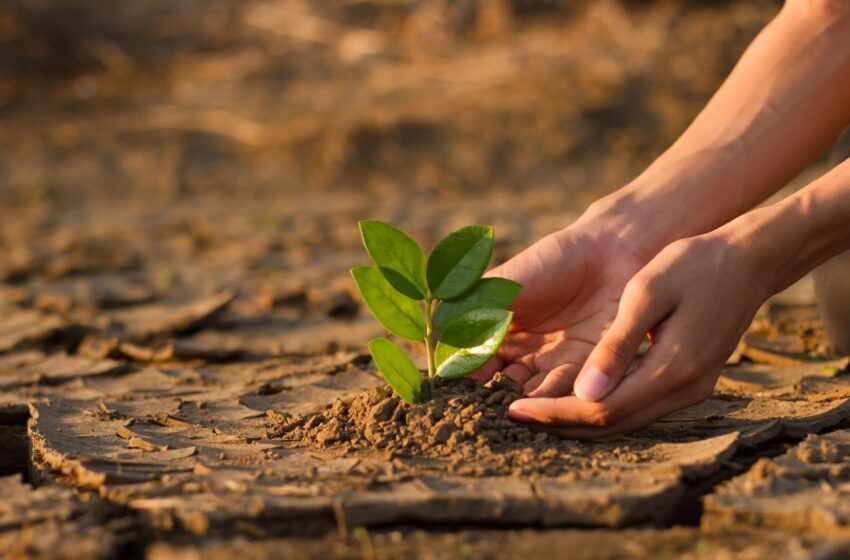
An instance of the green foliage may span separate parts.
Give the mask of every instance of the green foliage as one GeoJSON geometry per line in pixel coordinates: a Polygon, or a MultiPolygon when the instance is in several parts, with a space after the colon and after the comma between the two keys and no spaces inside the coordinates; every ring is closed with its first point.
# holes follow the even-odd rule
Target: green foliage
{"type": "MultiPolygon", "coordinates": [[[[467,226],[450,234],[440,241],[427,259],[421,248],[403,232],[385,223],[370,220],[359,222],[365,248],[375,265],[355,268],[351,272],[357,286],[371,312],[390,333],[407,340],[424,342],[428,361],[428,380],[432,392],[437,375],[448,380],[461,377],[478,369],[493,357],[502,343],[511,323],[512,313],[507,310],[522,288],[518,283],[502,278],[481,278],[492,255],[494,234],[491,226],[467,226]]],[[[387,382],[404,401],[414,402],[421,398],[423,377],[412,361],[399,346],[385,338],[376,338],[368,344],[375,363],[387,382]]]]}
{"type": "Polygon", "coordinates": [[[391,333],[401,338],[415,342],[423,340],[425,336],[425,327],[421,307],[416,301],[395,290],[388,280],[382,275],[377,266],[363,266],[352,269],[351,273],[360,292],[367,306],[380,323],[391,333]]]}
{"type": "Polygon", "coordinates": [[[512,303],[519,293],[521,288],[521,284],[502,278],[484,278],[477,281],[471,289],[460,297],[453,300],[442,301],[437,308],[433,318],[433,326],[436,331],[443,331],[450,321],[468,311],[475,309],[507,309],[512,303]]]}
{"type": "Polygon", "coordinates": [[[428,259],[426,271],[428,286],[434,297],[441,299],[453,299],[463,294],[480,278],[487,266],[492,254],[494,237],[493,228],[488,226],[466,226],[448,235],[436,246],[428,259]]]}
{"type": "Polygon", "coordinates": [[[370,257],[393,287],[398,291],[407,296],[416,300],[423,300],[427,293],[427,287],[425,274],[426,264],[425,254],[415,241],[399,230],[387,224],[377,221],[361,221],[359,225],[363,242],[370,257]]]}
{"type": "Polygon", "coordinates": [[[496,352],[501,345],[510,325],[513,313],[500,309],[473,309],[454,319],[446,327],[436,347],[437,376],[447,379],[452,379],[464,376],[482,367],[496,352]]]}
{"type": "Polygon", "coordinates": [[[423,378],[419,370],[400,346],[385,338],[376,338],[369,342],[369,348],[375,362],[386,381],[403,400],[410,403],[417,401],[421,393],[423,378]]]}

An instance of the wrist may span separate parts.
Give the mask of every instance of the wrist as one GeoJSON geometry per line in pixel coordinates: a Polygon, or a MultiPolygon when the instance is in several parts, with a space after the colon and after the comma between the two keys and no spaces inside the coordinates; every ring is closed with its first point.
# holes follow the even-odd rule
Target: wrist
{"type": "Polygon", "coordinates": [[[762,208],[744,215],[700,237],[716,242],[724,248],[727,258],[723,260],[725,266],[730,268],[717,271],[723,274],[734,274],[743,284],[741,290],[757,295],[759,305],[794,281],[787,281],[789,271],[776,259],[782,248],[783,241],[771,231],[777,224],[772,212],[762,208]]]}
{"type": "Polygon", "coordinates": [[[799,192],[777,203],[751,211],[723,227],[718,231],[750,249],[764,271],[774,293],[782,290],[825,261],[850,248],[850,230],[847,226],[850,221],[850,159],[799,192]]]}
{"type": "Polygon", "coordinates": [[[639,179],[626,186],[592,203],[578,220],[577,224],[590,228],[607,238],[614,239],[629,251],[645,261],[649,261],[669,244],[688,235],[671,215],[681,213],[681,208],[665,207],[661,193],[665,190],[661,181],[653,183],[639,179]]]}
{"type": "Polygon", "coordinates": [[[744,250],[768,297],[788,287],[833,254],[824,250],[824,243],[803,210],[807,204],[800,196],[794,196],[775,204],[756,209],[719,228],[710,234],[721,237],[728,243],[744,250]]]}
{"type": "Polygon", "coordinates": [[[708,150],[685,145],[673,148],[661,156],[639,176],[622,188],[592,204],[581,220],[598,222],[614,232],[637,254],[651,258],[672,242],[712,231],[750,208],[757,200],[737,187],[731,196],[723,196],[724,191],[737,184],[738,179],[732,171],[736,166],[731,164],[736,155],[727,149],[708,150]]]}

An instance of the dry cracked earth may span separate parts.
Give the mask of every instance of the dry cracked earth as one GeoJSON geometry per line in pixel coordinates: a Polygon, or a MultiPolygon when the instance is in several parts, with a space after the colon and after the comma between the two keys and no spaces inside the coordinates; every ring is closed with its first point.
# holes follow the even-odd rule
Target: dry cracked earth
{"type": "Polygon", "coordinates": [[[190,1],[169,10],[150,0],[129,11],[88,13],[85,2],[13,2],[0,7],[0,180],[0,556],[12,558],[215,558],[283,556],[327,558],[509,558],[532,555],[584,558],[842,558],[850,554],[850,376],[847,357],[830,355],[810,287],[804,283],[766,303],[722,373],[713,398],[629,436],[603,443],[570,441],[532,433],[505,420],[505,406],[517,395],[510,383],[446,385],[433,403],[410,408],[388,396],[364,347],[380,331],[354,293],[346,271],[365,261],[355,222],[368,216],[400,224],[427,247],[460,224],[489,223],[497,229],[496,261],[502,261],[542,235],[570,223],[589,200],[625,180],[684,127],[756,31],[776,12],[775,3],[603,2],[424,2],[404,7],[391,2],[212,2],[202,10],[190,1]]]}
{"type": "MultiPolygon", "coordinates": [[[[286,250],[267,229],[221,218],[212,232],[181,217],[175,224],[135,225],[132,238],[108,241],[64,231],[34,250],[26,264],[6,262],[0,323],[0,465],[4,500],[0,506],[0,551],[10,557],[163,558],[241,554],[384,558],[400,555],[431,558],[504,557],[563,548],[573,557],[760,558],[770,554],[798,558],[837,558],[847,553],[850,426],[850,378],[847,358],[828,355],[817,309],[805,284],[772,300],[762,309],[721,377],[713,398],[632,435],[605,444],[570,441],[532,433],[505,420],[505,406],[517,394],[506,380],[484,388],[462,382],[446,385],[433,404],[409,407],[388,396],[363,346],[380,329],[356,298],[344,271],[364,259],[353,231],[356,217],[375,205],[368,196],[352,195],[280,212],[280,220],[312,218],[339,246],[331,251],[326,236],[286,234],[286,250]],[[174,257],[167,274],[156,265],[165,253],[174,257]],[[281,270],[270,278],[255,272],[258,265],[281,270]]],[[[475,217],[498,223],[516,209],[508,204],[475,217]]],[[[412,227],[433,241],[440,233],[427,216],[412,227]]],[[[509,232],[501,251],[512,251],[509,232]]]]}

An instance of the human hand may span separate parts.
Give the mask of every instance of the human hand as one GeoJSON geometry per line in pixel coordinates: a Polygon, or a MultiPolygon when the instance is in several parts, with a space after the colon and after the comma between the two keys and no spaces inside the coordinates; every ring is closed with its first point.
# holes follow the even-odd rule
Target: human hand
{"type": "Polygon", "coordinates": [[[585,361],[617,313],[617,304],[627,281],[649,260],[635,252],[618,236],[606,231],[604,218],[582,219],[572,226],[542,239],[488,274],[515,280],[524,287],[513,305],[514,319],[511,328],[496,358],[473,376],[483,382],[500,370],[517,382],[532,396],[554,397],[569,394],[573,389],[573,382],[585,361]]]}
{"type": "Polygon", "coordinates": [[[765,277],[764,267],[757,265],[751,251],[727,236],[709,234],[674,242],[659,253],[626,284],[615,318],[588,357],[576,381],[577,396],[521,399],[513,403],[509,412],[513,420],[538,423],[541,429],[565,437],[580,439],[606,439],[636,430],[676,410],[701,402],[710,396],[721,368],[751,321],[758,308],[771,293],[771,283],[765,277]],[[635,369],[631,369],[639,345],[650,332],[652,344],[635,369]]]}

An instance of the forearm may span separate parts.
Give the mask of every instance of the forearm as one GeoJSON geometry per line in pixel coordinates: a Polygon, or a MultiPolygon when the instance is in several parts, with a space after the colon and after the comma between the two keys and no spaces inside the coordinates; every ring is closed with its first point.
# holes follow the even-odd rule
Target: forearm
{"type": "Polygon", "coordinates": [[[649,258],[674,240],[710,231],[748,210],[782,187],[833,141],[850,119],[850,8],[850,2],[835,4],[835,10],[823,6],[828,3],[791,0],[752,44],[724,84],[680,139],[629,185],[596,203],[588,212],[589,218],[607,220],[636,251],[649,258]]]}
{"type": "Polygon", "coordinates": [[[745,248],[752,257],[753,267],[769,295],[785,288],[822,263],[845,250],[850,250],[850,158],[829,173],[795,194],[777,203],[751,211],[708,235],[722,237],[731,245],[745,248]]]}

